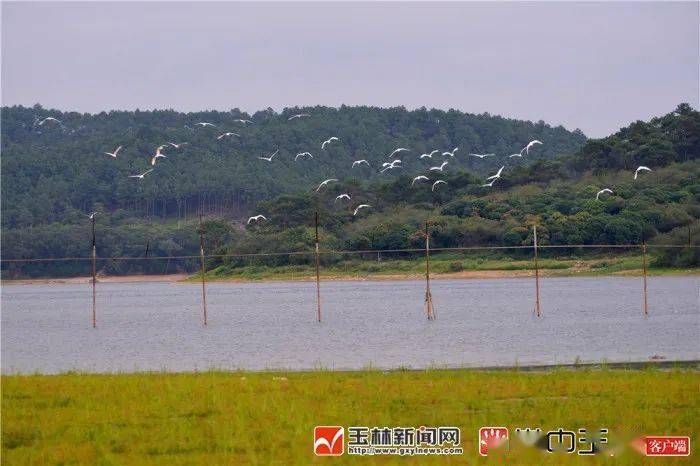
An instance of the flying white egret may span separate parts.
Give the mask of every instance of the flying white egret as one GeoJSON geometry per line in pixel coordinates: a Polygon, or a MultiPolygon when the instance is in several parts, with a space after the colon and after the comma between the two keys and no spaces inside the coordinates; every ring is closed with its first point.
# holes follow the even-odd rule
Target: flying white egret
{"type": "Polygon", "coordinates": [[[128,177],[133,178],[137,178],[141,180],[144,179],[145,175],[146,175],[154,170],[152,169],[150,169],[145,172],[141,174],[137,175],[131,175],[128,177]]]}
{"type": "Polygon", "coordinates": [[[304,152],[297,154],[294,159],[296,161],[297,161],[299,157],[306,156],[310,157],[308,158],[313,158],[313,155],[309,152],[304,152]]]}
{"type": "Polygon", "coordinates": [[[217,126],[213,124],[208,122],[199,122],[195,124],[197,126],[208,127],[213,127],[217,126]]]}
{"type": "Polygon", "coordinates": [[[443,184],[447,184],[447,182],[442,180],[438,180],[434,182],[432,186],[431,191],[434,191],[436,186],[437,185],[441,183],[443,184]]]}
{"type": "Polygon", "coordinates": [[[543,144],[541,141],[537,140],[531,140],[524,149],[526,152],[526,154],[529,154],[529,149],[536,144],[543,144]]]}
{"type": "Polygon", "coordinates": [[[414,185],[416,181],[424,180],[429,181],[429,179],[427,176],[422,175],[415,177],[412,181],[411,186],[415,186],[414,185]]]}
{"type": "Polygon", "coordinates": [[[178,144],[171,142],[167,142],[167,144],[172,146],[173,148],[178,149],[182,146],[188,144],[187,142],[183,142],[178,144]]]}
{"type": "Polygon", "coordinates": [[[492,187],[493,185],[500,177],[495,177],[497,178],[493,178],[490,183],[486,183],[481,185],[481,187],[492,187]]]}
{"type": "Polygon", "coordinates": [[[217,140],[220,140],[224,138],[224,137],[228,137],[233,136],[240,137],[240,134],[239,134],[232,132],[225,132],[217,137],[217,140]]]}
{"type": "Polygon", "coordinates": [[[402,160],[396,159],[389,163],[387,162],[382,164],[383,168],[380,172],[380,173],[384,173],[386,171],[390,169],[398,168],[402,168],[400,165],[402,160]]]}
{"type": "Polygon", "coordinates": [[[40,126],[41,126],[48,121],[51,121],[56,122],[62,125],[62,123],[59,119],[52,117],[46,117],[38,122],[37,124],[40,126]]]}
{"type": "Polygon", "coordinates": [[[480,158],[483,158],[487,157],[496,155],[494,153],[482,154],[471,153],[468,155],[480,158]]]}
{"type": "Polygon", "coordinates": [[[156,153],[151,159],[151,165],[154,167],[158,158],[166,158],[168,157],[162,154],[161,155],[161,151],[164,147],[165,146],[160,146],[156,149],[156,153]]]}
{"type": "Polygon", "coordinates": [[[406,148],[401,148],[401,147],[396,149],[387,157],[391,157],[393,156],[397,153],[406,151],[410,151],[410,150],[406,148]]]}
{"type": "Polygon", "coordinates": [[[350,200],[351,198],[349,195],[349,194],[344,193],[337,196],[336,197],[334,201],[335,202],[341,199],[345,199],[350,200]]]}
{"type": "Polygon", "coordinates": [[[331,142],[339,140],[338,137],[333,136],[323,142],[321,147],[323,151],[324,148],[325,150],[325,146],[331,143],[331,142]]]}
{"type": "Polygon", "coordinates": [[[495,175],[494,175],[491,176],[485,179],[489,180],[499,178],[500,178],[502,172],[505,167],[506,166],[502,166],[495,175]]]}
{"type": "Polygon", "coordinates": [[[448,161],[443,161],[441,165],[440,166],[430,167],[429,170],[432,171],[437,171],[442,172],[444,169],[447,164],[448,166],[448,161]]]}
{"type": "Polygon", "coordinates": [[[451,151],[447,151],[442,153],[443,156],[445,156],[447,155],[451,157],[454,157],[455,152],[458,150],[458,147],[456,147],[451,151]]]}
{"type": "Polygon", "coordinates": [[[363,159],[359,160],[357,160],[352,163],[352,167],[350,168],[354,168],[357,165],[366,164],[369,168],[369,164],[367,160],[363,159]]]}
{"type": "Polygon", "coordinates": [[[278,149],[268,157],[258,157],[258,159],[265,160],[265,161],[272,162],[273,157],[279,152],[279,149],[278,149]]]}
{"type": "Polygon", "coordinates": [[[104,152],[104,154],[108,155],[114,158],[116,158],[118,153],[122,148],[123,146],[119,145],[113,152],[104,152]]]}
{"type": "Polygon", "coordinates": [[[312,115],[301,113],[303,114],[296,114],[288,118],[288,121],[299,118],[309,117],[312,115]]]}
{"type": "Polygon", "coordinates": [[[353,215],[356,216],[359,211],[363,208],[367,208],[371,207],[371,205],[365,204],[361,204],[354,210],[353,215]]]}
{"type": "Polygon", "coordinates": [[[235,122],[239,122],[245,124],[250,124],[254,123],[250,120],[246,119],[236,119],[232,120],[235,122]]]}
{"type": "Polygon", "coordinates": [[[335,182],[340,180],[337,179],[328,179],[320,183],[316,190],[317,193],[321,188],[322,187],[326,185],[330,182],[335,182]]]}
{"type": "Polygon", "coordinates": [[[421,159],[424,158],[432,158],[432,157],[435,153],[439,153],[439,150],[434,150],[429,153],[425,153],[421,154],[419,158],[421,159]]]}
{"type": "Polygon", "coordinates": [[[596,200],[599,200],[599,196],[604,193],[608,193],[611,194],[614,192],[610,189],[606,188],[597,192],[596,196],[596,200]]]}
{"type": "Polygon", "coordinates": [[[268,220],[264,215],[260,214],[259,215],[253,216],[248,218],[247,224],[250,224],[252,220],[253,221],[257,221],[256,222],[261,219],[268,220]]]}
{"type": "Polygon", "coordinates": [[[649,167],[643,166],[639,166],[635,171],[634,176],[634,180],[636,180],[640,171],[652,171],[649,167]]]}
{"type": "Polygon", "coordinates": [[[518,153],[512,154],[508,156],[509,158],[516,157],[522,157],[522,152],[518,153]]]}

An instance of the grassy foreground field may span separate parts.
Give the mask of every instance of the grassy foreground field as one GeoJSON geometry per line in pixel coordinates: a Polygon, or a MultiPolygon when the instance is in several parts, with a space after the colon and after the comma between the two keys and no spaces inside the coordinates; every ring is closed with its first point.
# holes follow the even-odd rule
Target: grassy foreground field
{"type": "MultiPolygon", "coordinates": [[[[700,373],[694,369],[654,369],[632,370],[608,369],[560,369],[544,371],[480,371],[468,370],[269,373],[210,372],[177,374],[155,373],[102,375],[2,376],[2,464],[82,464],[89,465],[154,464],[173,465],[196,464],[470,464],[495,461],[477,456],[477,429],[484,426],[529,427],[577,429],[607,427],[614,433],[629,428],[639,433],[688,435],[697,443],[700,406],[700,373]],[[404,426],[460,426],[465,454],[448,457],[314,457],[312,433],[315,425],[404,426]]],[[[561,454],[545,456],[537,452],[536,464],[611,464],[610,458],[591,459],[561,454]]],[[[639,464],[648,460],[631,451],[615,459],[614,464],[639,464]]],[[[696,457],[656,460],[665,464],[692,464],[696,457]]],[[[533,464],[533,458],[508,455],[510,464],[533,464]]]]}

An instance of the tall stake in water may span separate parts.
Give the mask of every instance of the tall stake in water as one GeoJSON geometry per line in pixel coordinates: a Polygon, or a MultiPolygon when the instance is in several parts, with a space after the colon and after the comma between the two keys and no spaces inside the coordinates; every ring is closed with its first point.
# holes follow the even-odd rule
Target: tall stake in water
{"type": "Polygon", "coordinates": [[[537,317],[541,317],[540,302],[540,295],[539,278],[538,255],[537,226],[533,224],[533,238],[534,260],[535,269],[536,287],[536,299],[535,312],[537,317]]]}
{"type": "Polygon", "coordinates": [[[426,220],[425,226],[425,230],[424,234],[425,238],[426,269],[426,291],[425,298],[426,308],[426,312],[428,320],[433,320],[435,316],[430,287],[430,245],[429,241],[430,237],[428,229],[428,223],[426,220]]]}
{"type": "Polygon", "coordinates": [[[206,299],[205,276],[205,268],[204,245],[203,236],[202,217],[201,210],[199,216],[199,228],[200,250],[200,269],[201,277],[202,293],[203,313],[204,325],[207,326],[207,310],[206,299]]]}
{"type": "Polygon", "coordinates": [[[318,213],[316,210],[315,215],[315,264],[316,278],[317,300],[317,318],[318,322],[321,322],[321,315],[320,280],[320,268],[319,245],[318,220],[318,213]]]}
{"type": "Polygon", "coordinates": [[[91,219],[92,227],[92,324],[93,328],[96,328],[96,246],[95,223],[95,215],[93,214],[91,219]]]}
{"type": "Polygon", "coordinates": [[[642,248],[643,256],[643,306],[644,316],[648,318],[648,311],[647,288],[647,247],[646,242],[643,242],[642,248]]]}

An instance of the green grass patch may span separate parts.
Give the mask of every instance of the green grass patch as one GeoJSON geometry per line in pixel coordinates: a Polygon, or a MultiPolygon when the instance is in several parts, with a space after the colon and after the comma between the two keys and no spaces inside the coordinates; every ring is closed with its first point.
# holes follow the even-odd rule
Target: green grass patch
{"type": "MultiPolygon", "coordinates": [[[[425,273],[425,258],[420,255],[409,257],[397,258],[389,254],[380,255],[372,254],[363,258],[353,257],[345,259],[339,259],[332,256],[322,256],[321,273],[322,277],[351,278],[356,277],[409,276],[417,276],[425,273]]],[[[642,256],[638,254],[589,254],[581,256],[542,257],[539,261],[539,267],[544,276],[566,276],[635,275],[641,274],[642,266],[642,256]]],[[[457,274],[467,272],[486,272],[495,271],[502,272],[501,276],[508,276],[508,272],[513,272],[512,276],[520,276],[534,271],[534,261],[530,256],[510,257],[500,254],[478,252],[474,253],[439,252],[431,255],[431,269],[434,274],[457,274]]],[[[288,265],[277,265],[265,263],[266,259],[251,258],[245,266],[222,265],[207,272],[207,278],[211,280],[235,279],[240,280],[291,280],[309,278],[315,276],[315,269],[313,263],[288,265]]],[[[648,273],[652,275],[689,274],[698,273],[698,269],[649,268],[648,273]]],[[[653,263],[653,255],[648,256],[648,264],[653,263]]]]}
{"type": "MultiPolygon", "coordinates": [[[[492,425],[540,427],[546,429],[608,427],[613,432],[628,428],[641,433],[690,435],[694,442],[698,437],[698,425],[700,372],[693,369],[585,369],[524,372],[515,370],[493,371],[457,370],[269,373],[217,372],[172,374],[158,373],[102,375],[2,376],[2,464],[170,465],[199,464],[343,464],[481,464],[487,462],[476,454],[476,435],[478,427],[492,425]],[[463,456],[430,458],[368,457],[315,458],[312,452],[312,432],[315,425],[399,426],[454,425],[462,429],[463,456]]],[[[581,457],[559,455],[540,458],[539,464],[581,464],[581,457]]],[[[642,458],[632,453],[616,459],[615,464],[639,464],[642,458]]],[[[663,464],[690,464],[686,459],[666,458],[663,464]]],[[[513,456],[507,461],[512,464],[533,464],[513,456]]]]}

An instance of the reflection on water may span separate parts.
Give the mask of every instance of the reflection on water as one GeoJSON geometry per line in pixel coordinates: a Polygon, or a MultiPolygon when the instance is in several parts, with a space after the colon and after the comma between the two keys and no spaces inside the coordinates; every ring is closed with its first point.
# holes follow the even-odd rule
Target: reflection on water
{"type": "Polygon", "coordinates": [[[423,305],[424,283],[419,281],[384,281],[328,282],[322,283],[323,323],[316,322],[314,283],[208,284],[209,327],[201,326],[200,288],[197,284],[155,283],[98,284],[98,329],[91,328],[91,289],[89,285],[10,285],[2,287],[2,373],[41,371],[45,373],[73,370],[96,371],[239,369],[351,369],[367,367],[488,366],[494,365],[572,363],[577,357],[582,361],[639,361],[658,354],[669,359],[696,359],[700,353],[699,279],[695,277],[654,277],[649,280],[649,318],[642,315],[642,284],[639,278],[549,278],[542,281],[542,319],[533,317],[534,285],[531,279],[435,280],[432,285],[437,321],[425,320],[423,305]]]}

